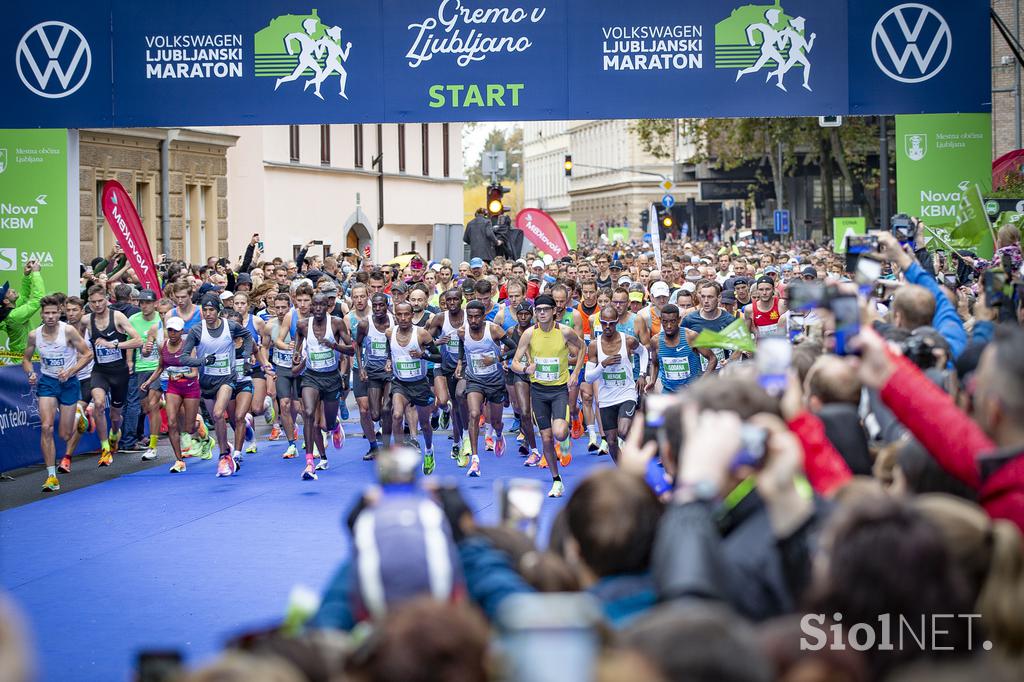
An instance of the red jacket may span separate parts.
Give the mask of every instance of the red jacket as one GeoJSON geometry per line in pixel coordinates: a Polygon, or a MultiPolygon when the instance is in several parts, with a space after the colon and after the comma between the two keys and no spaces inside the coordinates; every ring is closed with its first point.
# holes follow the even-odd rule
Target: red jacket
{"type": "Polygon", "coordinates": [[[897,368],[881,391],[882,400],[945,470],[978,492],[979,502],[991,517],[1011,520],[1024,532],[1024,454],[1018,450],[997,452],[995,443],[989,439],[979,426],[955,405],[951,397],[934,384],[912,363],[904,357],[893,357],[897,368]]]}

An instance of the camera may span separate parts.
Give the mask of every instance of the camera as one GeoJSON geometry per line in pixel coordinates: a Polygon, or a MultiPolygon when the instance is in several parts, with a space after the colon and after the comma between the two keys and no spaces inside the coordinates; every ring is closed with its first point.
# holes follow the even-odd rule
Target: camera
{"type": "Polygon", "coordinates": [[[892,216],[890,220],[890,228],[892,233],[901,244],[909,243],[914,239],[918,222],[903,212],[892,216]]]}
{"type": "Polygon", "coordinates": [[[878,237],[876,234],[866,235],[860,235],[848,234],[846,248],[848,254],[855,255],[859,255],[869,253],[876,253],[880,251],[878,237]]]}
{"type": "Polygon", "coordinates": [[[827,286],[821,281],[794,280],[787,287],[788,306],[790,310],[805,312],[817,308],[827,308],[835,290],[827,286]]]}

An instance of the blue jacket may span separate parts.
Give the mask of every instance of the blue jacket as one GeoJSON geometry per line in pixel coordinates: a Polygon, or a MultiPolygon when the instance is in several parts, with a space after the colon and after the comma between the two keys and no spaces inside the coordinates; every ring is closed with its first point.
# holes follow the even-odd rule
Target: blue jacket
{"type": "Polygon", "coordinates": [[[954,358],[958,357],[967,345],[967,335],[962,323],[954,307],[946,297],[932,275],[926,272],[916,260],[905,272],[906,280],[910,283],[922,286],[929,290],[933,295],[936,301],[935,312],[933,317],[932,326],[941,333],[949,344],[954,358]]]}
{"type": "Polygon", "coordinates": [[[604,577],[587,590],[601,602],[604,614],[613,627],[618,629],[628,627],[634,619],[655,606],[657,597],[654,580],[650,573],[628,574],[604,577]]]}

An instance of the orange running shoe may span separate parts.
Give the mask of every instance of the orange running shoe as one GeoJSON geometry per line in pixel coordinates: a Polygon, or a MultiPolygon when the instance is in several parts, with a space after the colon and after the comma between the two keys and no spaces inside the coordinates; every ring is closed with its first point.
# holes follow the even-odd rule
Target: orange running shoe
{"type": "Polygon", "coordinates": [[[98,464],[100,467],[112,465],[113,461],[113,457],[110,451],[103,451],[99,459],[98,464]]]}
{"type": "Polygon", "coordinates": [[[584,427],[582,417],[582,411],[580,411],[572,422],[571,431],[571,437],[573,440],[581,438],[584,433],[584,427]]]}
{"type": "Polygon", "coordinates": [[[57,468],[58,472],[66,474],[71,472],[71,458],[68,456],[64,456],[61,460],[57,468]]]}
{"type": "Polygon", "coordinates": [[[282,430],[279,425],[275,424],[272,429],[268,437],[268,441],[275,441],[281,438],[282,434],[282,430]]]}
{"type": "Polygon", "coordinates": [[[563,467],[567,467],[572,461],[571,441],[568,440],[560,444],[558,443],[555,444],[556,453],[559,460],[559,464],[563,467]]]}

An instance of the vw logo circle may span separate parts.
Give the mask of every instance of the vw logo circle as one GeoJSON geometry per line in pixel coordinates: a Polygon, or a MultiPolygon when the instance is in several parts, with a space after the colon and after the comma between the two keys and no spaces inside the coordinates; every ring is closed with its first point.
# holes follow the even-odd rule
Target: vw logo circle
{"type": "Polygon", "coordinates": [[[47,98],[63,98],[77,91],[86,82],[91,70],[91,50],[85,37],[75,26],[59,21],[46,21],[33,26],[23,35],[16,48],[16,68],[22,83],[35,94],[47,98]],[[56,78],[59,90],[49,89],[51,78],[56,78]],[[54,31],[52,27],[58,27],[60,31],[54,31]]]}
{"type": "Polygon", "coordinates": [[[879,69],[893,80],[905,83],[918,83],[928,80],[938,74],[948,61],[952,48],[952,35],[946,20],[934,8],[918,3],[904,3],[890,9],[878,20],[873,30],[871,40],[872,55],[879,69]],[[883,61],[883,55],[888,57],[888,62],[883,61]]]}

